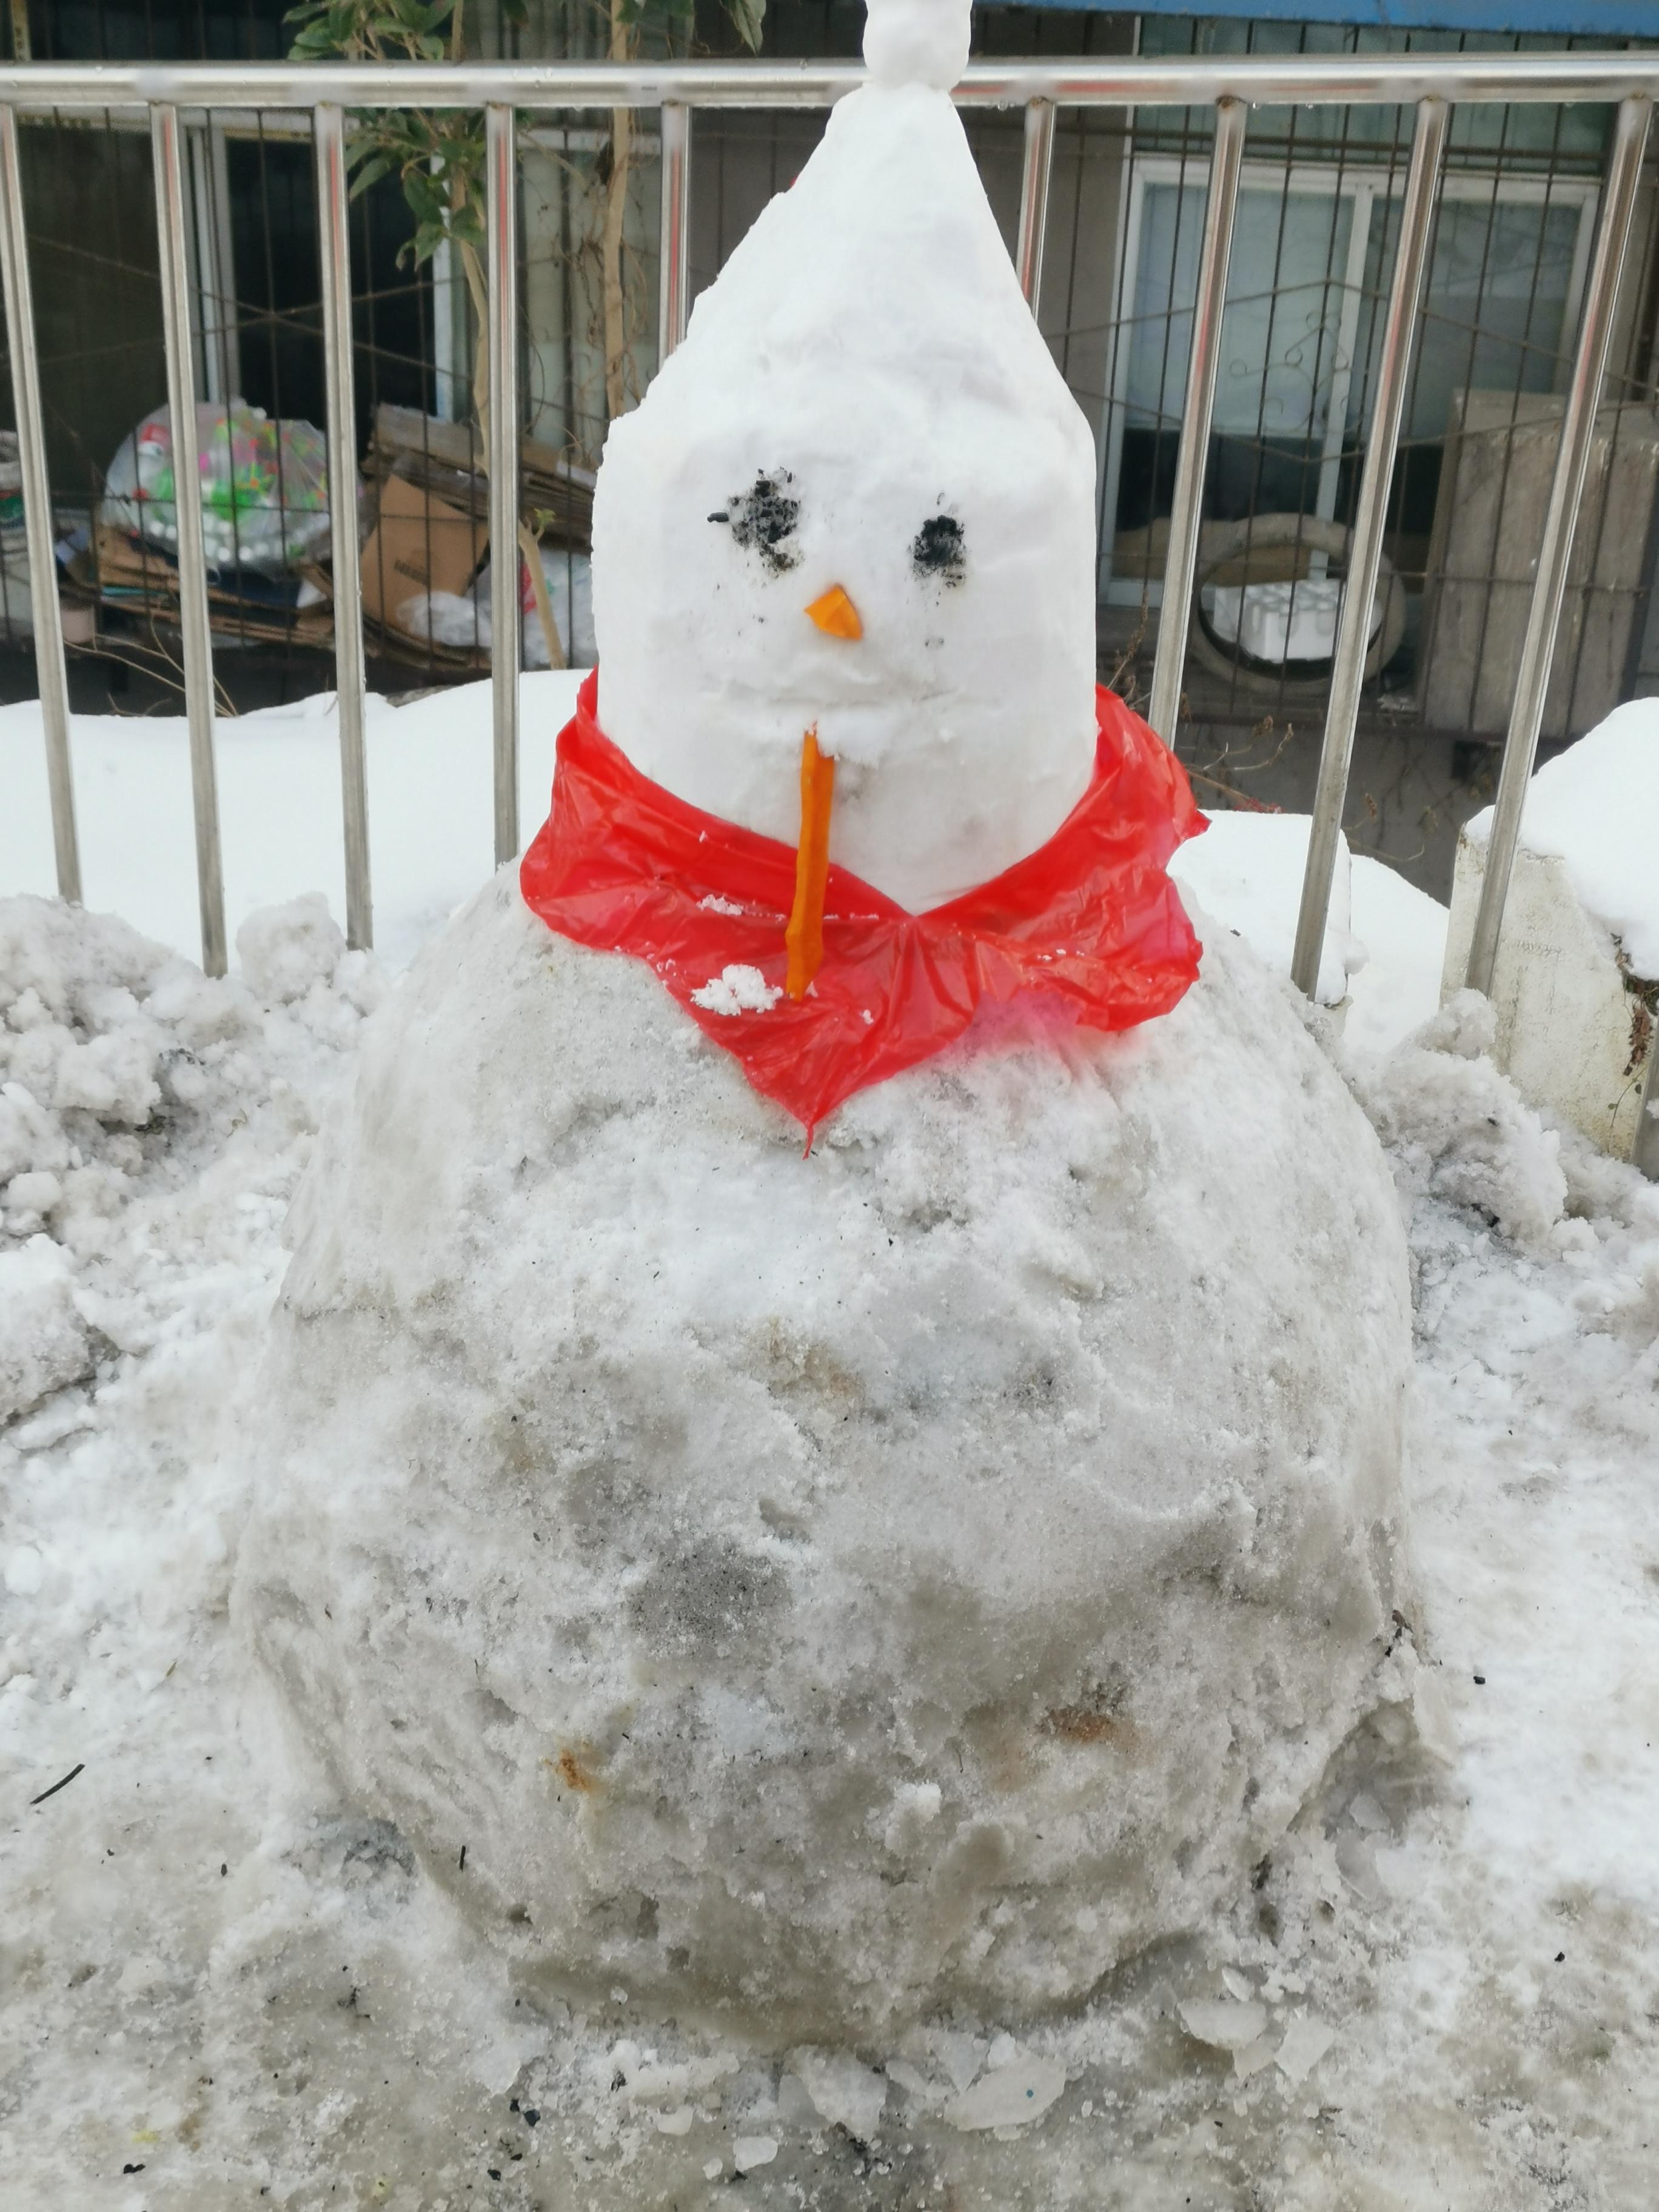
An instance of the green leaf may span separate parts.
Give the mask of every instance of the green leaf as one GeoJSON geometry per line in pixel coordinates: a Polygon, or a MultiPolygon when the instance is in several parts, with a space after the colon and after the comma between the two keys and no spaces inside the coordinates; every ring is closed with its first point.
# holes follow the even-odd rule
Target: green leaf
{"type": "Polygon", "coordinates": [[[356,199],[392,171],[394,164],[391,156],[380,152],[365,161],[353,177],[350,187],[350,198],[356,199]]]}
{"type": "Polygon", "coordinates": [[[725,0],[726,9],[741,40],[752,52],[758,52],[761,43],[766,0],[725,0]]]}

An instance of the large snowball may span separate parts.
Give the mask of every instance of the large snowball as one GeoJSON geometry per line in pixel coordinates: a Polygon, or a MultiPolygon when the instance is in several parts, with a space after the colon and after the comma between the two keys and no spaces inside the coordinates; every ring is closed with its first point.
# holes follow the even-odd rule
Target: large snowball
{"type": "Polygon", "coordinates": [[[1200,1919],[1247,1879],[1375,1692],[1397,1601],[1401,1401],[1409,1359],[1406,1263],[1397,1206],[1375,1138],[1276,986],[1245,953],[1221,950],[1175,1014],[1117,1040],[985,1038],[852,1102],[805,1159],[797,1127],[757,1097],[637,962],[573,948],[525,912],[509,874],[483,892],[376,1018],[354,1098],[307,1175],[264,1392],[264,1502],[246,1543],[237,1604],[307,1734],[362,1810],[395,1821],[483,1929],[554,1986],[602,2005],[609,1993],[796,2040],[860,2039],[902,2018],[961,2005],[1007,2018],[1077,1996],[1126,1953],[1200,1919]]]}

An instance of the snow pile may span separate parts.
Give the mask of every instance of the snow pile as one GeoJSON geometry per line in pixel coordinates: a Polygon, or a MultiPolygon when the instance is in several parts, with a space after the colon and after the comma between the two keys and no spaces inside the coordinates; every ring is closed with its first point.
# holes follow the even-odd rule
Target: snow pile
{"type": "MultiPolygon", "coordinates": [[[[1659,825],[1659,707],[1650,702],[1628,704],[1537,773],[1528,790],[1490,988],[1497,1016],[1492,1055],[1529,1102],[1617,1157],[1634,1159],[1651,1173],[1659,1168],[1654,1124],[1644,1118],[1644,1102],[1653,1090],[1652,1054],[1659,996],[1659,867],[1654,866],[1653,833],[1659,825]]],[[[1481,897],[1492,816],[1490,808],[1467,825],[1459,841],[1443,977],[1448,994],[1462,986],[1481,897]]]]}
{"type": "Polygon", "coordinates": [[[1220,950],[1177,1012],[1122,1039],[1000,1038],[946,1055],[843,1108],[813,1157],[636,962],[581,951],[543,929],[504,875],[416,965],[368,1041],[351,1114],[334,1128],[293,1216],[296,1244],[254,1429],[265,1441],[240,1610],[340,1790],[398,1828],[481,1927],[545,1984],[816,2040],[955,2004],[1024,2014],[1081,1994],[1113,1963],[1239,1890],[1363,1710],[1411,1685],[1396,1628],[1406,1273],[1395,1202],[1376,1145],[1276,984],[1220,950]]]}
{"type": "MultiPolygon", "coordinates": [[[[1364,854],[1351,854],[1346,837],[1340,837],[1316,993],[1319,1004],[1333,1007],[1348,1000],[1343,1035],[1351,1048],[1367,1054],[1390,1051],[1437,1012],[1449,922],[1446,907],[1407,882],[1395,869],[1364,854]]],[[[1183,846],[1172,858],[1169,870],[1192,903],[1246,943],[1273,971],[1288,975],[1300,905],[1311,817],[1306,815],[1239,811],[1211,813],[1209,832],[1183,846]]]]}
{"type": "Polygon", "coordinates": [[[830,855],[916,911],[990,878],[1048,838],[1086,787],[1095,755],[1094,455],[1091,434],[1024,302],[945,83],[967,50],[967,0],[875,0],[866,35],[876,79],[836,105],[819,146],[788,191],[773,198],[694,308],[688,334],[635,410],[611,426],[595,491],[593,575],[603,728],[644,774],[704,810],[793,844],[799,828],[799,757],[809,726],[837,763],[830,855]],[[804,611],[837,585],[852,599],[863,635],[825,635],[804,611]]]}
{"type": "MultiPolygon", "coordinates": [[[[387,964],[399,967],[489,876],[494,866],[490,684],[483,682],[398,701],[370,694],[365,706],[374,946],[387,964]]],[[[200,954],[187,729],[184,718],[110,715],[76,715],[71,745],[86,901],[190,957],[200,954]]],[[[233,933],[255,909],[322,890],[336,915],[345,913],[338,724],[332,692],[217,723],[216,747],[228,925],[233,933]]],[[[30,702],[0,708],[0,890],[49,893],[56,884],[40,705],[30,702]]],[[[581,671],[526,675],[521,680],[520,817],[526,841],[547,813],[557,732],[572,713],[581,671]]]]}
{"type": "MultiPolygon", "coordinates": [[[[1659,702],[1644,699],[1620,706],[1594,730],[1537,770],[1528,789],[1520,840],[1523,850],[1559,859],[1581,905],[1617,940],[1630,969],[1641,979],[1659,980],[1659,863],[1656,863],[1656,842],[1659,838],[1659,702]]],[[[1465,825],[1463,837],[1483,854],[1492,830],[1492,810],[1488,807],[1465,825]]]]}
{"type": "MultiPolygon", "coordinates": [[[[1514,1098],[1458,1016],[1360,1093],[1387,1124],[1408,1212],[1419,1328],[1411,1508],[1422,1587],[1411,1705],[1389,1701],[1346,1747],[1228,1910],[1109,1978],[1078,2013],[1021,2027],[962,2012],[841,2051],[823,2031],[769,2054],[735,2034],[667,2026],[614,1992],[574,2013],[508,1979],[393,1829],[286,1764],[246,1698],[224,1600],[252,1471],[241,1390],[283,1267],[282,1212],[361,1026],[330,993],[251,1012],[234,1055],[245,1078],[207,1116],[157,1109],[106,1259],[151,1305],[150,1347],[117,1355],[0,1431],[0,1766],[15,1808],[0,1837],[0,1882],[18,1928],[3,1992],[7,2182],[18,2200],[217,2212],[228,2202],[544,2204],[714,2209],[740,2170],[754,2204],[1179,2205],[1259,2197],[1295,2212],[1353,2203],[1500,2204],[1509,2212],[1645,2203],[1650,2192],[1659,1844],[1651,1815],[1651,1682],[1659,1677],[1653,1465],[1659,1455],[1659,1190],[1522,1116],[1474,1183],[1461,1180],[1514,1098]],[[1018,2123],[975,2125],[1009,2090],[1018,2123]],[[1512,1245],[1492,1217],[1530,1222],[1529,1243],[1512,1245]]],[[[885,1814],[897,1843],[936,1826],[923,1784],[885,1814]]],[[[52,958],[101,973],[105,922],[74,917],[87,942],[52,958]]]]}
{"type": "Polygon", "coordinates": [[[131,1212],[137,1201],[174,1183],[226,1142],[233,1114],[246,1119],[247,1094],[275,1093],[266,1110],[283,1114],[268,1032],[298,1028],[319,1053],[349,1043],[384,987],[372,957],[349,952],[320,896],[251,916],[238,939],[247,981],[215,981],[112,917],[84,915],[53,902],[15,898],[0,908],[0,1420],[25,1413],[47,1395],[112,1373],[122,1357],[148,1351],[156,1340],[158,1281],[170,1268],[145,1250],[131,1212]]]}
{"type": "MultiPolygon", "coordinates": [[[[1208,815],[1209,830],[1177,850],[1168,872],[1203,911],[1245,939],[1269,966],[1289,974],[1312,817],[1295,814],[1224,811],[1208,815]]],[[[1349,995],[1350,979],[1366,965],[1367,948],[1352,934],[1350,925],[1352,858],[1346,838],[1340,836],[1316,995],[1320,1005],[1336,1006],[1349,995]]]]}

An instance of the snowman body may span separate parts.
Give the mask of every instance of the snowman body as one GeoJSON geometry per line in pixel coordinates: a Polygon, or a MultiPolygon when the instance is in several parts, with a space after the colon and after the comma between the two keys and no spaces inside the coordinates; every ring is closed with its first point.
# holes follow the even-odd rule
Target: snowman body
{"type": "Polygon", "coordinates": [[[395,1824],[459,1907],[532,1984],[623,2033],[618,2002],[774,2044],[840,2043],[890,2057],[908,2023],[946,2014],[1010,2023],[1083,1998],[1116,1963],[1239,1897],[1361,1715],[1410,1691],[1398,1473],[1411,1338],[1403,1233],[1389,1171],[1370,1129],[1273,981],[1225,935],[1173,1014],[1121,1037],[980,1035],[841,1108],[804,1162],[798,1130],[676,1006],[642,963],[570,945],[526,911],[505,873],[422,956],[367,1035],[354,1100],[321,1138],[290,1219],[295,1250],[252,1419],[264,1469],[239,1571],[235,1612],[327,1778],[319,1795],[395,1824]]]}
{"type": "MultiPolygon", "coordinates": [[[[1245,1883],[1360,1715],[1409,1689],[1398,1488],[1409,1331],[1403,1231],[1373,1134],[1272,978],[1224,939],[1172,1014],[1115,1037],[1079,1030],[1024,998],[984,1011],[947,1051],[849,1099],[803,1160],[799,1130],[637,960],[556,935],[504,872],[428,951],[371,1026],[356,1089],[307,1170],[254,1425],[264,1470],[234,1593],[237,1615],[338,1794],[398,1826],[479,1929],[529,1976],[604,2019],[629,2003],[778,2043],[852,2041],[878,2057],[927,2014],[1016,2018],[1079,1999],[1135,1949],[1200,1923],[1245,1883]]],[[[608,444],[594,514],[599,722],[638,770],[709,815],[794,843],[805,730],[836,763],[830,855],[915,914],[987,879],[1047,841],[1089,781],[1093,755],[1092,460],[1085,430],[1031,325],[945,94],[967,50],[960,0],[880,0],[869,28],[875,82],[836,111],[823,148],[698,305],[690,338],[608,444]],[[805,611],[838,586],[860,622],[830,635],[805,611]]]]}

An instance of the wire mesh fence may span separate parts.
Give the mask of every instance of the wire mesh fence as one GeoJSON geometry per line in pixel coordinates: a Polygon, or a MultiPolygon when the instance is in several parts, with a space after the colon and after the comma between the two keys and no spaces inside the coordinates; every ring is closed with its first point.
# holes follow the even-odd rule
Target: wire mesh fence
{"type": "MultiPolygon", "coordinates": [[[[1454,819],[1505,722],[1606,162],[1609,109],[1472,105],[1454,117],[1373,609],[1362,725],[1381,750],[1355,806],[1454,819]]],[[[1351,106],[1256,108],[1248,125],[1184,677],[1182,749],[1211,804],[1306,802],[1354,518],[1411,137],[1409,108],[1351,106]]],[[[187,116],[198,380],[227,477],[211,606],[222,711],[326,687],[331,680],[327,566],[293,544],[295,439],[270,435],[268,465],[236,477],[244,409],[270,424],[321,426],[325,412],[312,118],[304,112],[187,116]]],[[[1144,698],[1156,644],[1213,124],[1210,107],[1060,110],[1038,313],[1059,365],[1097,433],[1102,672],[1144,698]]],[[[21,133],[54,503],[82,686],[119,686],[140,668],[148,701],[180,684],[167,544],[111,491],[112,468],[166,395],[156,240],[143,124],[115,116],[26,120],[21,133]]],[[[477,310],[453,254],[412,264],[409,207],[392,177],[353,203],[353,329],[370,681],[393,691],[482,675],[490,651],[485,465],[476,386],[477,310]]],[[[557,640],[525,623],[532,657],[591,658],[586,569],[592,477],[611,414],[636,400],[657,368],[658,141],[647,114],[633,125],[622,232],[622,326],[605,325],[600,221],[616,149],[605,114],[537,114],[519,134],[525,502],[539,538],[557,640]]],[[[1652,599],[1659,453],[1659,200],[1649,155],[1544,734],[1576,735],[1617,699],[1659,684],[1652,599]]],[[[981,56],[1524,50],[1522,39],[994,8],[975,17],[981,56]]],[[[823,127],[816,112],[700,112],[692,136],[690,260],[692,296],[713,279],[771,195],[789,186],[823,127]]],[[[34,58],[276,58],[286,50],[282,8],[265,0],[117,8],[13,9],[34,58]]],[[[481,57],[582,56],[604,51],[605,12],[558,0],[510,31],[490,5],[474,9],[471,37],[481,57]]],[[[850,0],[769,9],[763,49],[771,58],[856,55],[863,9],[850,0]]],[[[989,197],[1012,245],[1020,206],[1020,118],[975,112],[967,125],[989,197]]],[[[0,459],[0,623],[13,645],[27,643],[28,592],[6,524],[6,456],[0,459]]],[[[677,34],[683,50],[729,50],[730,26],[707,7],[677,34]]],[[[1383,842],[1407,860],[1421,822],[1393,818],[1383,842]]]]}

